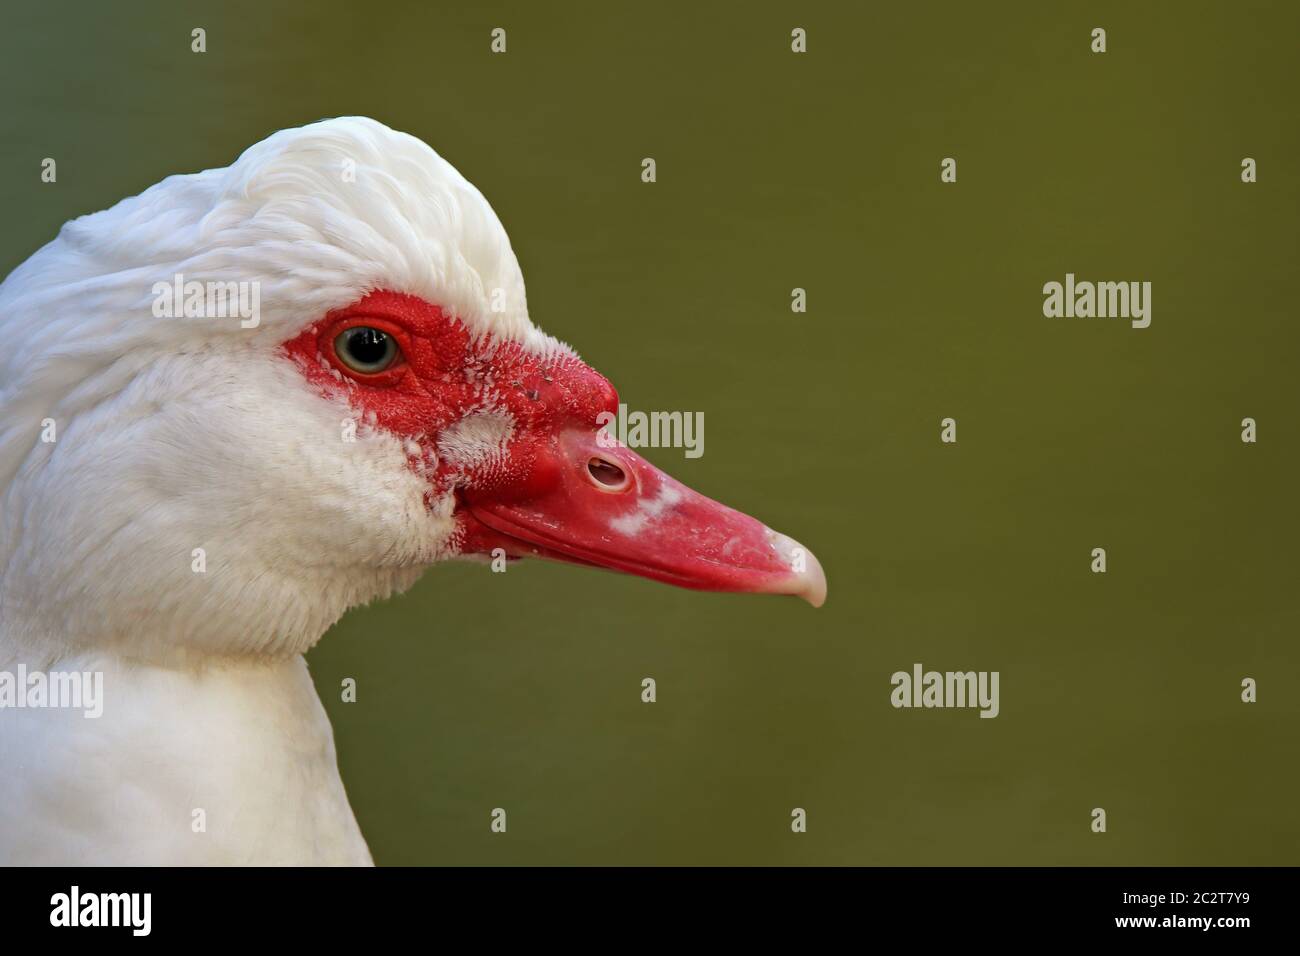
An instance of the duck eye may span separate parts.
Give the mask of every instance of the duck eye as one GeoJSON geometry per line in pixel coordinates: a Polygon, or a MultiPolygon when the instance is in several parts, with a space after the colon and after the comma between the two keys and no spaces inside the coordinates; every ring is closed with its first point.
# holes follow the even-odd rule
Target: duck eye
{"type": "Polygon", "coordinates": [[[358,326],[345,329],[336,337],[334,345],[337,356],[349,368],[361,374],[376,374],[389,368],[397,359],[399,352],[395,339],[390,334],[372,327],[358,326]]]}

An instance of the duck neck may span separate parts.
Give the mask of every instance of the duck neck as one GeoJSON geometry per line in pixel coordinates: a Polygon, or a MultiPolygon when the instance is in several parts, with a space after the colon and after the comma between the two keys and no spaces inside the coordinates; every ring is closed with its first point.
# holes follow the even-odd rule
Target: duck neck
{"type": "Polygon", "coordinates": [[[45,673],[23,665],[0,669],[0,682],[25,677],[23,706],[13,706],[0,722],[0,766],[26,767],[24,774],[0,774],[0,862],[151,864],[304,864],[369,862],[369,855],[348,803],[338,771],[331,728],[301,654],[283,658],[213,657],[181,667],[142,662],[103,650],[67,655],[45,673]],[[30,689],[44,683],[43,696],[30,689]],[[45,796],[58,793],[57,806],[45,796]]]}

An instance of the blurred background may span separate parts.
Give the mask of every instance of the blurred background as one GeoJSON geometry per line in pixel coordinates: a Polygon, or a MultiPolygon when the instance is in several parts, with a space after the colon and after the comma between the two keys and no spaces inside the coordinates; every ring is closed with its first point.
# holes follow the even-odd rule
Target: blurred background
{"type": "Polygon", "coordinates": [[[1261,864],[1298,862],[1297,462],[1297,32],[1300,9],[1289,3],[718,4],[145,2],[113,5],[54,1],[0,9],[0,272],[8,273],[72,217],[106,207],[170,174],[224,165],[270,132],[332,115],[367,114],[428,141],[486,194],[505,224],[524,269],[533,319],[610,377],[632,409],[704,412],[704,457],[648,448],[645,455],[687,483],[809,544],[827,569],[831,597],[819,612],[794,600],[698,594],[596,571],[536,563],[436,567],[407,596],[350,613],[308,657],[336,731],[341,773],[379,864],[1261,864]],[[919,661],[929,670],[999,670],[1002,714],[891,708],[890,675],[919,661]],[[1069,272],[1085,280],[1152,281],[1152,324],[1042,317],[1042,285],[1069,272]],[[41,158],[57,158],[58,184],[40,183],[41,158]],[[958,444],[940,444],[943,417],[958,420],[958,444]],[[493,807],[507,809],[508,834],[488,831],[493,807]],[[1107,548],[1108,573],[1090,573],[1092,548],[1107,548]],[[958,160],[957,184],[939,182],[943,157],[958,160]],[[1240,702],[1242,678],[1258,680],[1258,704],[1240,702]],[[791,833],[791,808],[807,809],[808,833],[791,833]],[[1090,832],[1092,808],[1107,809],[1108,833],[1090,832]],[[1258,160],[1258,184],[1240,182],[1245,156],[1258,160]],[[1240,442],[1245,416],[1258,420],[1258,444],[1240,442]],[[506,54],[489,52],[492,28],[507,30],[506,54]],[[807,54],[790,52],[792,28],[807,30],[807,54]],[[657,680],[658,702],[641,703],[642,678],[657,680]],[[641,183],[642,158],[656,159],[658,182],[641,183]],[[793,288],[807,289],[807,313],[791,313],[793,288]],[[1107,29],[1107,53],[1089,51],[1096,26],[1107,29]],[[207,53],[190,52],[193,28],[206,29],[207,53]],[[340,702],[340,683],[356,678],[357,702],[340,702]]]}

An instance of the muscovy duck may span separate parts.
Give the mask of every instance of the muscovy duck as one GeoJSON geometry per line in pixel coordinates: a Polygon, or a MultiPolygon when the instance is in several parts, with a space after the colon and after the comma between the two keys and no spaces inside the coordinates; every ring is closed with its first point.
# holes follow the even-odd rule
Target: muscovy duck
{"type": "Polygon", "coordinates": [[[103,675],[102,717],[51,706],[0,709],[0,863],[345,864],[371,862],[338,773],[332,733],[302,656],[348,608],[402,591],[438,560],[470,556],[541,557],[627,572],[694,589],[798,595],[820,606],[827,586],[817,559],[790,538],[686,488],[629,449],[602,439],[596,417],[619,406],[611,383],[530,322],[521,272],[505,231],[483,196],[425,143],[368,118],[340,118],[275,133],[225,168],[171,177],[105,211],[72,220],[0,286],[0,671],[103,675]]]}

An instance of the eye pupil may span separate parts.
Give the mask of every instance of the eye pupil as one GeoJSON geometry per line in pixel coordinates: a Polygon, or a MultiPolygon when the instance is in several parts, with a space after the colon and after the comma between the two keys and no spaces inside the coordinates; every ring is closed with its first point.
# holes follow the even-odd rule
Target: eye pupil
{"type": "Polygon", "coordinates": [[[335,340],[335,350],[341,360],[353,370],[364,373],[374,373],[384,370],[397,358],[397,345],[392,336],[382,330],[370,327],[357,326],[343,331],[335,340]]]}
{"type": "Polygon", "coordinates": [[[349,355],[361,364],[368,365],[374,364],[382,360],[387,353],[389,338],[384,332],[371,328],[351,330],[348,335],[347,346],[349,355]]]}

